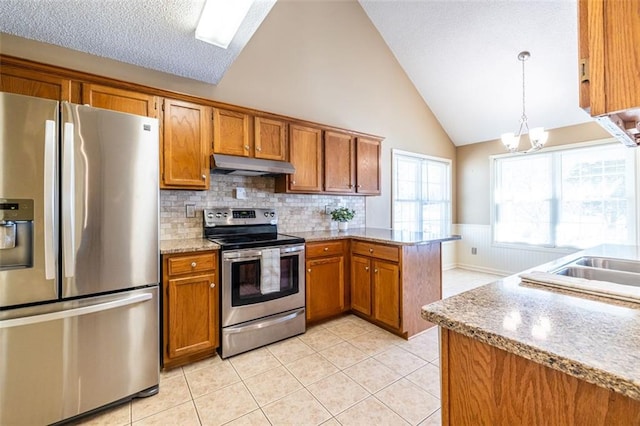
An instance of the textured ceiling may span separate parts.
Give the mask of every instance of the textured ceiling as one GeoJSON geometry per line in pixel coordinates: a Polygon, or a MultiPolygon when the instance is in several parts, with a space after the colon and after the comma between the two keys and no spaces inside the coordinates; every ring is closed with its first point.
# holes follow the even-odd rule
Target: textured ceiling
{"type": "MultiPolygon", "coordinates": [[[[531,58],[526,64],[526,110],[531,127],[555,128],[590,121],[588,115],[578,108],[577,65],[577,15],[576,0],[358,0],[361,5],[453,142],[460,145],[495,139],[502,133],[517,130],[521,113],[521,64],[516,57],[521,50],[530,50],[531,58]]],[[[227,51],[195,39],[193,34],[205,0],[0,0],[0,31],[81,51],[209,83],[217,84],[269,12],[276,0],[257,0],[227,51]]]]}
{"type": "Polygon", "coordinates": [[[205,0],[0,0],[0,28],[2,32],[66,47],[104,57],[209,83],[217,84],[272,8],[276,0],[256,0],[228,49],[223,49],[195,39],[195,29],[205,0]]]}

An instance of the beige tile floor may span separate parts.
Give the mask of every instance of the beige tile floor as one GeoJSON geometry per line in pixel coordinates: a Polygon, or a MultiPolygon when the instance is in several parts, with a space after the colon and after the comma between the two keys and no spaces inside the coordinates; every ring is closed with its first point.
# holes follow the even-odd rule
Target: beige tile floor
{"type": "MultiPolygon", "coordinates": [[[[350,315],[310,328],[304,334],[224,360],[216,357],[160,374],[160,393],[150,398],[138,399],[84,420],[81,424],[128,425],[353,425],[440,425],[440,399],[438,331],[434,328],[406,341],[355,316],[350,315]]],[[[447,297],[495,280],[498,276],[455,269],[443,272],[443,296],[447,297]]]]}

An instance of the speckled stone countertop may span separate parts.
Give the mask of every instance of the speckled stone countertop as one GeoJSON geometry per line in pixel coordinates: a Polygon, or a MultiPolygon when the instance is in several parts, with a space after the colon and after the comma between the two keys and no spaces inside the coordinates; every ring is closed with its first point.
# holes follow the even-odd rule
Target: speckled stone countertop
{"type": "Polygon", "coordinates": [[[203,238],[191,238],[193,239],[171,240],[164,240],[160,241],[160,254],[171,254],[212,250],[216,250],[221,247],[217,244],[213,243],[203,238]]]}
{"type": "Polygon", "coordinates": [[[353,238],[389,244],[404,245],[414,245],[455,240],[462,239],[457,235],[440,235],[418,232],[400,231],[389,229],[365,227],[363,228],[353,228],[346,231],[321,231],[299,232],[293,232],[288,234],[304,238],[308,242],[323,241],[336,239],[349,238],[353,238]]]}
{"type": "MultiPolygon", "coordinates": [[[[595,296],[579,295],[570,291],[554,290],[522,283],[517,274],[498,281],[423,307],[422,317],[443,327],[591,383],[613,390],[640,401],[640,303],[613,301],[595,296]]],[[[549,271],[584,255],[589,255],[632,260],[640,260],[640,246],[609,246],[605,245],[568,256],[526,271],[549,271]]]]}

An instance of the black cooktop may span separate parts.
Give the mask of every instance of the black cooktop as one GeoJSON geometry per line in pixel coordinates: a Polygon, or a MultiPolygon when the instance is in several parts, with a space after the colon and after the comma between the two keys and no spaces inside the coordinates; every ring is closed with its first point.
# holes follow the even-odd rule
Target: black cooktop
{"type": "Polygon", "coordinates": [[[213,236],[207,236],[208,240],[220,245],[222,250],[230,250],[250,248],[263,248],[273,246],[279,246],[283,245],[304,243],[305,239],[284,234],[276,234],[270,233],[268,234],[249,234],[235,235],[213,236]]]}

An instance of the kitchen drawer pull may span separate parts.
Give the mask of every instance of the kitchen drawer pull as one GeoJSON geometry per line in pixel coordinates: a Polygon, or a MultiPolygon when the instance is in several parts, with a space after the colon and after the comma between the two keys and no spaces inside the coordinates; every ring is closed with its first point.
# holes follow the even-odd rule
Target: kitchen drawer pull
{"type": "Polygon", "coordinates": [[[192,262],[191,265],[192,268],[194,268],[198,265],[197,264],[196,262],[192,262]]]}
{"type": "Polygon", "coordinates": [[[369,252],[372,253],[373,253],[374,249],[373,251],[373,248],[369,248],[369,252]]]}
{"type": "Polygon", "coordinates": [[[325,248],[322,250],[327,251],[330,249],[328,247],[323,247],[325,248]]]}
{"type": "Polygon", "coordinates": [[[215,288],[215,283],[210,283],[210,287],[213,288],[215,288]]]}

